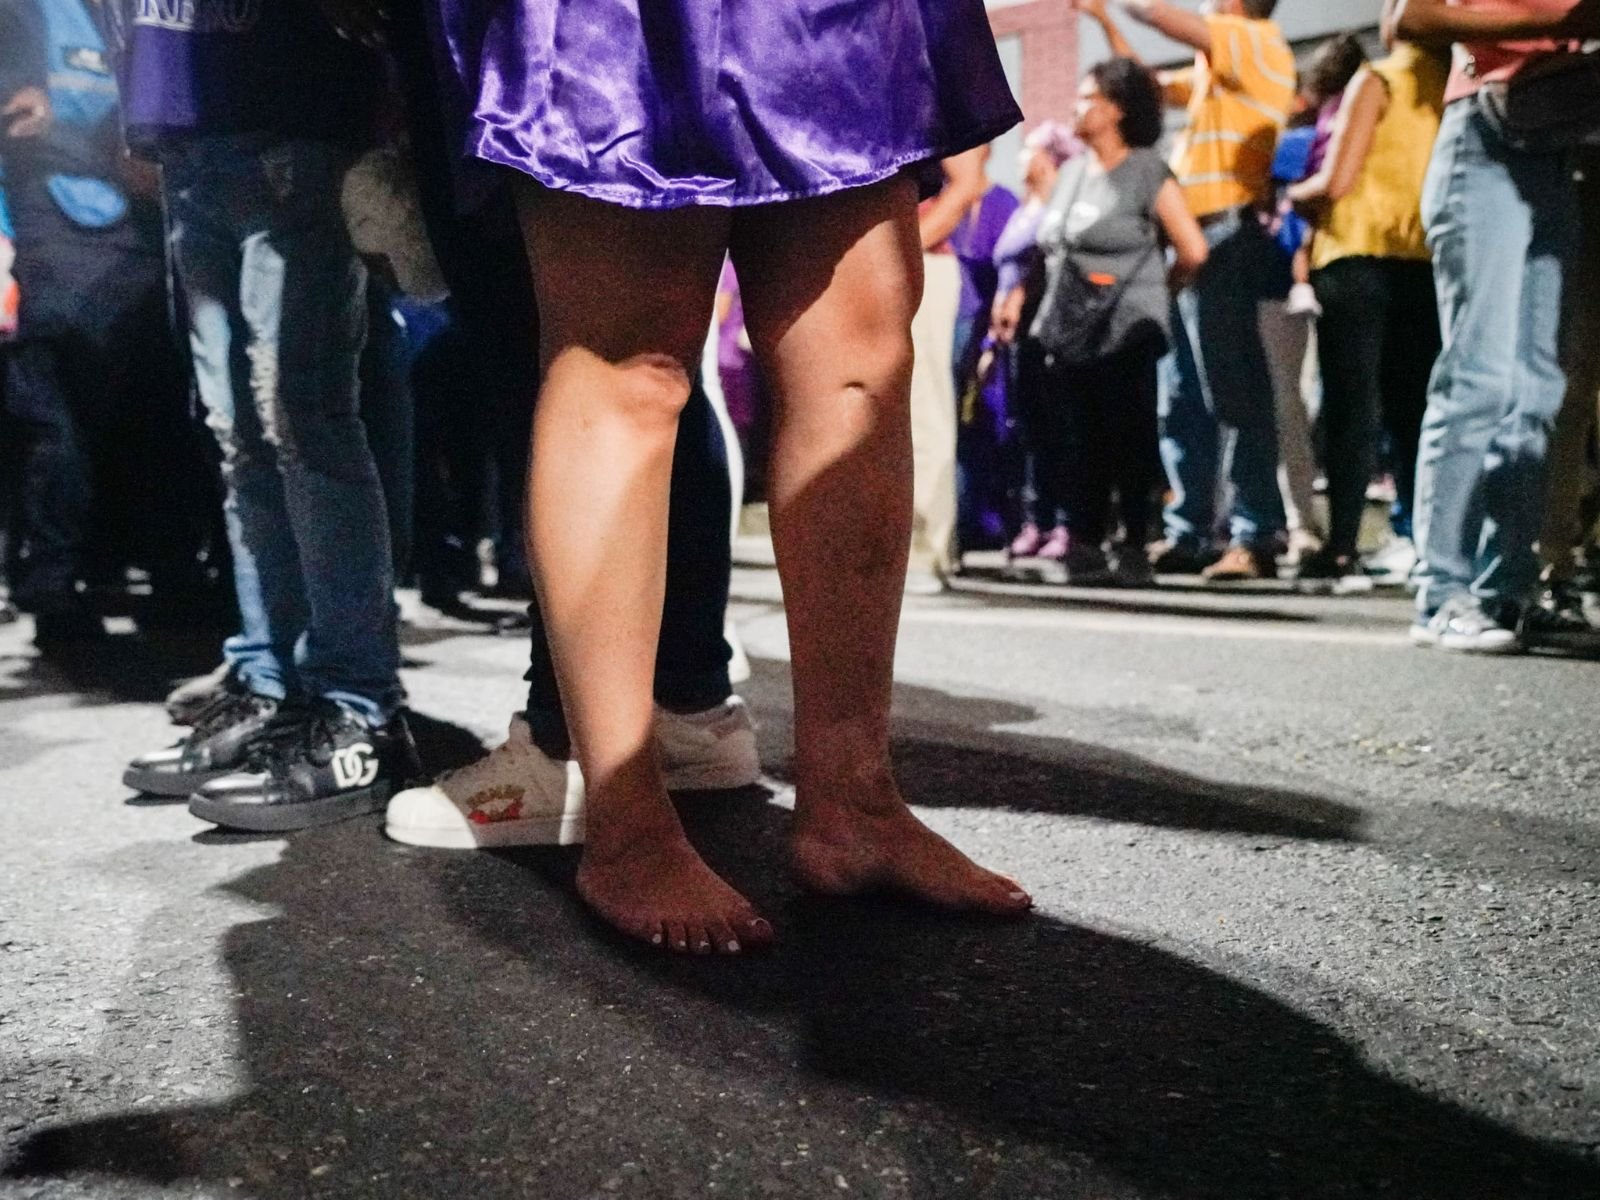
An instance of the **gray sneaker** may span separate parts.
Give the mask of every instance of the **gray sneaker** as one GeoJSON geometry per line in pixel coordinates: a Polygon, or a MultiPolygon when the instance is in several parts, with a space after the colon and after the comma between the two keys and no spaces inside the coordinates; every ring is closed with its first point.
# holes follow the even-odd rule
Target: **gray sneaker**
{"type": "Polygon", "coordinates": [[[1524,648],[1516,632],[1498,623],[1485,612],[1478,600],[1470,596],[1461,596],[1449,600],[1429,618],[1418,620],[1410,629],[1411,640],[1415,645],[1455,652],[1481,654],[1517,654],[1524,648]]]}

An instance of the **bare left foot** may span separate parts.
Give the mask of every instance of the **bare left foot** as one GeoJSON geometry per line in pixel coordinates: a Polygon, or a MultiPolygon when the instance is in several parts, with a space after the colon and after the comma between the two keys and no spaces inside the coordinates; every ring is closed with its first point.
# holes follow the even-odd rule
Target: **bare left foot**
{"type": "Polygon", "coordinates": [[[811,802],[799,796],[790,848],[792,872],[803,887],[823,895],[844,896],[881,892],[899,893],[948,910],[1020,917],[1032,908],[1032,898],[1013,880],[983,868],[923,824],[901,801],[891,780],[868,805],[834,800],[811,802]]]}

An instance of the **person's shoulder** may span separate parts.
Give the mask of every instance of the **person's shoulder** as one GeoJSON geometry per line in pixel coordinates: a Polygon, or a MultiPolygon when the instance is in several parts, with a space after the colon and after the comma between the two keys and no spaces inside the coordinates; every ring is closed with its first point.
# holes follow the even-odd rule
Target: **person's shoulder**
{"type": "Polygon", "coordinates": [[[1140,178],[1150,180],[1157,188],[1168,179],[1176,178],[1166,157],[1155,147],[1140,147],[1131,150],[1126,163],[1140,178]]]}

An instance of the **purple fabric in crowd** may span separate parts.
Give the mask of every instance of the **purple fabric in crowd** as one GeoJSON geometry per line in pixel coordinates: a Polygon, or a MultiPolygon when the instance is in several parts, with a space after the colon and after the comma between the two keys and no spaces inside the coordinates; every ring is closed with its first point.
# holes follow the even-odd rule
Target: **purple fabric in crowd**
{"type": "Polygon", "coordinates": [[[718,368],[729,415],[742,440],[759,424],[762,407],[767,403],[753,351],[742,344],[745,326],[742,298],[731,260],[725,264],[718,292],[729,296],[730,306],[718,329],[718,368]]]}
{"type": "Polygon", "coordinates": [[[1039,226],[1048,208],[1046,204],[1021,204],[1012,214],[995,245],[994,260],[997,270],[997,294],[1010,292],[1022,283],[1038,253],[1037,236],[1039,226]]]}
{"type": "Polygon", "coordinates": [[[990,309],[999,279],[994,257],[997,243],[1019,205],[1017,197],[1005,187],[992,186],[974,211],[969,211],[949,239],[950,248],[961,264],[962,289],[958,311],[963,320],[990,309]]]}
{"type": "Polygon", "coordinates": [[[1002,69],[982,0],[637,0],[433,0],[460,96],[454,97],[471,116],[464,134],[466,153],[525,172],[547,186],[633,207],[730,206],[790,200],[878,182],[906,166],[983,145],[1021,120],[1002,69]]]}

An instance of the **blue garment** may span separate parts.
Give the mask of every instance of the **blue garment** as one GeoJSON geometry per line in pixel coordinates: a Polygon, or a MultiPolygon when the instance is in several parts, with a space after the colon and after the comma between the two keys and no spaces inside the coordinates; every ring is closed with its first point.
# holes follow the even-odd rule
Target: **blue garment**
{"type": "Polygon", "coordinates": [[[200,395],[224,455],[225,509],[243,629],[225,645],[225,658],[260,695],[322,697],[345,704],[373,723],[382,723],[402,701],[389,529],[379,476],[359,414],[357,370],[366,328],[365,273],[349,242],[338,200],[348,155],[330,142],[232,136],[188,139],[162,156],[173,223],[173,252],[188,304],[191,344],[200,395]]]}
{"type": "Polygon", "coordinates": [[[0,76],[8,86],[41,86],[47,90],[52,110],[51,123],[42,137],[11,142],[8,153],[16,178],[29,194],[19,205],[48,201],[75,226],[100,231],[117,226],[129,215],[129,199],[118,181],[121,156],[117,90],[97,22],[81,0],[20,1],[9,21],[0,26],[0,37],[9,42],[0,51],[5,61],[0,76]]]}
{"type": "Polygon", "coordinates": [[[1204,228],[1211,254],[1199,277],[1175,299],[1172,326],[1173,351],[1163,363],[1161,454],[1173,496],[1164,514],[1167,538],[1191,547],[1209,544],[1215,522],[1219,472],[1225,460],[1234,492],[1230,534],[1235,544],[1267,548],[1284,529],[1286,521],[1277,479],[1278,449],[1274,390],[1260,328],[1259,304],[1273,294],[1282,265],[1280,252],[1253,216],[1235,213],[1210,223],[1204,228]]]}
{"type": "Polygon", "coordinates": [[[378,74],[375,56],[338,36],[310,0],[106,0],[106,15],[121,84],[129,145],[151,151],[168,139],[207,134],[269,132],[287,136],[357,142],[368,135],[378,74]]]}
{"type": "Polygon", "coordinates": [[[1538,580],[1539,563],[1534,550],[1544,502],[1548,445],[1567,386],[1558,355],[1564,280],[1575,267],[1580,225],[1577,193],[1565,155],[1527,155],[1505,146],[1469,99],[1447,108],[1424,188],[1422,210],[1434,263],[1444,346],[1434,369],[1421,436],[1414,521],[1418,553],[1419,611],[1428,617],[1454,597],[1470,591],[1491,612],[1525,603],[1538,580]]]}

